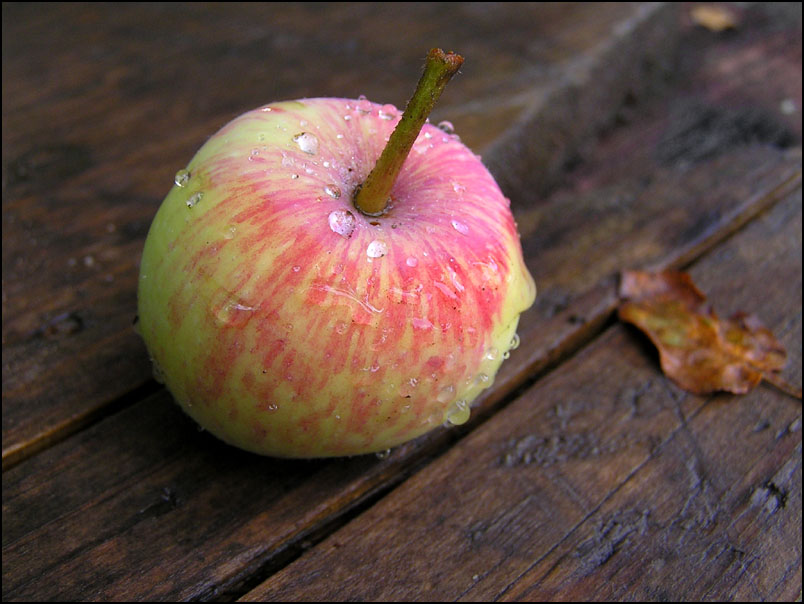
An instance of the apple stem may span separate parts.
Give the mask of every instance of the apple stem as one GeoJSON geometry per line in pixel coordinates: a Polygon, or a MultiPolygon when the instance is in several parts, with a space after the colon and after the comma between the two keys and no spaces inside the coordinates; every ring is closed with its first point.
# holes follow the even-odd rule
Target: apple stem
{"type": "Polygon", "coordinates": [[[362,185],[357,187],[354,196],[354,205],[362,213],[371,216],[379,216],[386,212],[390,199],[390,193],[396,179],[418,135],[446,85],[461,66],[464,59],[459,55],[436,48],[428,53],[424,69],[413,96],[408,103],[404,112],[376,164],[362,185]]]}

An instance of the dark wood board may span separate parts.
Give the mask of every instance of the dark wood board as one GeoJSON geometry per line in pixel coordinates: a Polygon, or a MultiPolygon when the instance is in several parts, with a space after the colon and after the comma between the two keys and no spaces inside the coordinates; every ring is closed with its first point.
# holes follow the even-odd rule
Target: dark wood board
{"type": "MultiPolygon", "coordinates": [[[[112,600],[234,599],[243,595],[341,600],[360,594],[428,599],[439,590],[464,599],[686,598],[789,599],[800,582],[800,547],[784,573],[772,556],[800,520],[800,418],[783,425],[792,406],[764,388],[745,399],[691,397],[663,384],[651,349],[631,329],[612,328],[616,277],[623,268],[694,265],[717,300],[753,311],[758,290],[741,277],[726,283],[716,267],[741,272],[749,253],[760,259],[768,293],[798,283],[798,299],[759,313],[781,331],[799,366],[787,375],[800,385],[801,21],[800,12],[775,5],[731,8],[740,19],[738,29],[718,34],[690,25],[687,7],[652,4],[487,6],[443,4],[377,8],[364,4],[292,5],[279,15],[268,6],[58,5],[42,10],[3,5],[3,171],[3,600],[75,599],[112,600]],[[240,453],[195,428],[151,376],[145,349],[132,330],[138,257],[150,221],[175,172],[213,130],[238,113],[279,97],[364,94],[403,105],[434,30],[468,58],[433,119],[451,119],[464,140],[482,152],[512,200],[527,260],[539,287],[537,302],[520,323],[521,343],[462,428],[439,430],[393,451],[390,456],[318,461],[281,461],[240,453]],[[468,522],[466,514],[445,515],[438,529],[476,535],[471,555],[494,553],[502,562],[466,576],[458,555],[469,546],[452,532],[460,549],[419,560],[410,570],[429,577],[416,584],[387,575],[391,560],[371,562],[377,578],[348,579],[345,586],[302,589],[303,573],[332,558],[341,573],[366,552],[332,555],[332,544],[374,525],[378,512],[414,496],[410,486],[443,479],[442,492],[419,494],[449,506],[448,489],[485,484],[485,467],[467,453],[474,439],[496,442],[499,481],[532,473],[544,499],[525,497],[517,508],[502,490],[488,492],[468,507],[488,524],[468,522]],[[582,386],[552,407],[542,395],[558,383],[569,394],[574,372],[609,385],[609,409],[626,417],[614,435],[594,433],[609,417],[591,405],[596,389],[582,386]],[[507,440],[492,427],[524,408],[547,418],[541,433],[519,422],[507,440]],[[682,512],[687,500],[692,521],[715,493],[721,511],[697,541],[682,512]],[[528,523],[529,505],[554,514],[538,542],[508,530],[528,523]],[[750,423],[759,460],[752,466],[723,444],[741,437],[750,423]],[[647,536],[689,546],[686,562],[649,548],[647,536]],[[787,235],[730,248],[756,228],[776,228],[787,235]],[[555,457],[544,463],[515,463],[530,445],[555,457]],[[704,583],[667,590],[683,573],[703,577],[704,583]],[[790,249],[800,264],[762,263],[790,249]],[[298,52],[306,43],[324,54],[310,62],[298,52]],[[673,493],[657,492],[666,473],[675,477],[673,493]],[[799,224],[768,226],[768,217],[796,218],[799,224]],[[612,347],[618,362],[596,373],[612,347]],[[724,407],[735,407],[729,424],[720,426],[724,407]],[[659,560],[645,574],[643,555],[659,560]],[[692,451],[697,465],[678,465],[692,451]],[[483,63],[472,73],[472,52],[483,63]],[[357,30],[344,41],[344,26],[357,30]]],[[[422,527],[411,511],[375,534],[376,548],[401,552],[422,527]]]]}

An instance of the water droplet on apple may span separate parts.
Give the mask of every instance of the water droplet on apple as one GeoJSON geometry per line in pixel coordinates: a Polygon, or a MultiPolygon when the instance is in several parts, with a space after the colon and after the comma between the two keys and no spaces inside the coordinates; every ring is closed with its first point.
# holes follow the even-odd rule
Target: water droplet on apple
{"type": "Polygon", "coordinates": [[[490,378],[487,374],[483,373],[479,373],[474,380],[474,386],[482,386],[483,388],[487,387],[490,378]]]}
{"type": "Polygon", "coordinates": [[[418,264],[418,259],[412,256],[409,256],[406,260],[406,262],[407,266],[412,267],[416,267],[418,264]]]}
{"type": "Polygon", "coordinates": [[[356,107],[359,112],[365,114],[371,113],[372,109],[372,105],[365,95],[359,95],[358,100],[356,107]]]}
{"type": "Polygon", "coordinates": [[[224,234],[224,238],[228,240],[229,240],[233,239],[236,233],[237,227],[236,225],[230,225],[225,229],[224,234]]]}
{"type": "Polygon", "coordinates": [[[179,187],[185,187],[191,176],[191,173],[186,169],[182,169],[177,171],[174,177],[174,183],[179,187]]]}
{"type": "Polygon", "coordinates": [[[520,341],[520,336],[516,333],[515,333],[511,341],[510,346],[510,350],[514,350],[518,348],[520,345],[521,339],[520,341]]]}
{"type": "Polygon", "coordinates": [[[496,360],[499,354],[499,350],[495,347],[491,347],[485,354],[485,358],[492,361],[496,360]]]}
{"type": "Polygon", "coordinates": [[[437,127],[444,132],[448,134],[454,134],[455,130],[454,126],[451,122],[444,120],[439,123],[437,127]]]}
{"type": "Polygon", "coordinates": [[[471,411],[468,403],[464,400],[457,400],[450,406],[445,415],[445,418],[448,423],[452,425],[460,425],[466,423],[470,417],[471,411]]]}
{"type": "Polygon", "coordinates": [[[454,396],[455,392],[455,388],[452,384],[441,389],[437,395],[437,399],[439,403],[446,403],[450,401],[454,396]]]}
{"type": "Polygon", "coordinates": [[[509,357],[510,359],[510,351],[506,351],[502,354],[502,358],[505,360],[507,360],[509,357]]]}
{"type": "Polygon", "coordinates": [[[385,256],[388,252],[388,248],[387,244],[383,241],[379,240],[373,240],[368,246],[366,252],[368,257],[373,258],[379,258],[385,256]]]}
{"type": "Polygon", "coordinates": [[[460,194],[466,191],[466,187],[460,183],[458,182],[452,182],[452,187],[455,192],[459,194],[460,194]]]}
{"type": "Polygon", "coordinates": [[[256,308],[245,304],[235,297],[224,302],[215,312],[216,319],[224,326],[237,326],[245,324],[249,320],[256,308]]]}
{"type": "Polygon", "coordinates": [[[336,333],[342,335],[347,331],[348,327],[347,323],[346,323],[342,321],[338,321],[335,325],[335,329],[336,333]]]}
{"type": "Polygon", "coordinates": [[[302,132],[294,136],[293,139],[302,151],[310,155],[314,155],[318,152],[319,142],[316,136],[307,132],[302,132]]]}
{"type": "Polygon", "coordinates": [[[298,272],[301,270],[301,266],[299,265],[294,265],[292,268],[293,272],[298,272]]]}
{"type": "Polygon", "coordinates": [[[351,237],[356,225],[355,217],[350,211],[341,209],[331,212],[328,217],[329,226],[332,231],[346,238],[351,237]]]}
{"type": "Polygon", "coordinates": [[[203,198],[203,193],[199,191],[190,196],[187,200],[186,204],[188,208],[192,208],[198,204],[203,198]]]}
{"type": "MultiPolygon", "coordinates": [[[[347,115],[349,114],[345,115],[344,114],[343,118],[345,121],[349,121],[352,119],[351,115],[347,115]]],[[[337,135],[341,138],[343,138],[343,136],[341,135],[337,135]]]]}
{"type": "Polygon", "coordinates": [[[341,190],[337,185],[333,184],[327,184],[324,188],[325,193],[331,197],[335,199],[340,198],[341,194],[341,190]]]}
{"type": "Polygon", "coordinates": [[[385,104],[379,111],[379,115],[380,119],[387,120],[391,120],[395,118],[397,114],[397,109],[394,105],[390,104],[385,104]]]}
{"type": "Polygon", "coordinates": [[[377,452],[375,456],[379,459],[384,459],[390,456],[391,452],[391,449],[386,449],[385,451],[377,452]]]}
{"type": "Polygon", "coordinates": [[[299,174],[292,174],[291,177],[291,179],[295,179],[294,180],[299,178],[299,174]]]}
{"type": "Polygon", "coordinates": [[[432,426],[444,422],[444,411],[434,410],[427,417],[423,422],[424,425],[432,426]]]}
{"type": "Polygon", "coordinates": [[[469,227],[465,224],[461,222],[456,220],[452,220],[451,223],[452,227],[461,234],[466,235],[469,233],[469,227]]]}

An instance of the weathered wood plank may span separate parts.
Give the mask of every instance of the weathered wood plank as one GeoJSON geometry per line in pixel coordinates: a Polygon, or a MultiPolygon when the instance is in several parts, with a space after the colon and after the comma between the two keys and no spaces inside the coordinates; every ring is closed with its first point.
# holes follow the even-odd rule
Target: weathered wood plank
{"type": "MultiPolygon", "coordinates": [[[[243,601],[338,600],[358,601],[611,600],[782,599],[799,594],[801,586],[801,403],[766,385],[743,397],[724,395],[701,397],[686,394],[660,375],[654,353],[637,332],[618,324],[377,504],[245,596],[243,601]]],[[[786,344],[790,357],[788,373],[793,381],[801,382],[801,190],[701,260],[690,272],[722,314],[745,309],[756,310],[786,344]]]]}
{"type": "MultiPolygon", "coordinates": [[[[449,88],[432,119],[451,118],[466,142],[480,152],[502,135],[517,138],[520,126],[535,121],[555,90],[569,85],[555,74],[576,73],[578,95],[589,89],[588,63],[597,64],[626,44],[642,41],[639,55],[660,63],[676,38],[673,27],[646,40],[636,34],[667,20],[674,9],[665,6],[550,4],[457,5],[446,3],[383,5],[367,4],[291,5],[279,10],[269,5],[52,5],[37,8],[3,4],[3,462],[5,468],[103,416],[109,403],[153,388],[144,347],[132,331],[139,254],[151,220],[175,173],[211,133],[237,114],[272,100],[310,96],[367,96],[403,106],[417,77],[423,55],[435,40],[468,56],[462,73],[449,88]]],[[[611,101],[579,119],[552,122],[555,157],[570,152],[584,134],[611,121],[625,90],[610,87],[611,101]]],[[[635,54],[611,71],[626,80],[639,65],[635,54]]],[[[538,171],[555,178],[556,167],[544,166],[538,171]]],[[[639,91],[649,87],[650,79],[642,79],[639,91]]]]}

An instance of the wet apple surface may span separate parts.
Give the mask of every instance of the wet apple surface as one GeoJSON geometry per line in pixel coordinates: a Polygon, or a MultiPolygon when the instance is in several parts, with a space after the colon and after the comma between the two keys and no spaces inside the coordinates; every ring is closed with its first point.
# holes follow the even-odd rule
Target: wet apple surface
{"type": "Polygon", "coordinates": [[[510,204],[480,160],[447,126],[424,125],[392,188],[389,205],[381,216],[364,216],[351,200],[368,175],[402,114],[395,107],[358,100],[328,98],[274,103],[244,114],[218,131],[179,174],[152,225],[145,247],[139,285],[140,329],[159,374],[180,404],[200,424],[228,442],[253,451],[278,456],[332,456],[381,451],[415,437],[445,422],[462,423],[468,419],[472,400],[492,383],[505,353],[514,345],[519,314],[533,303],[536,288],[524,263],[510,204]]]}

